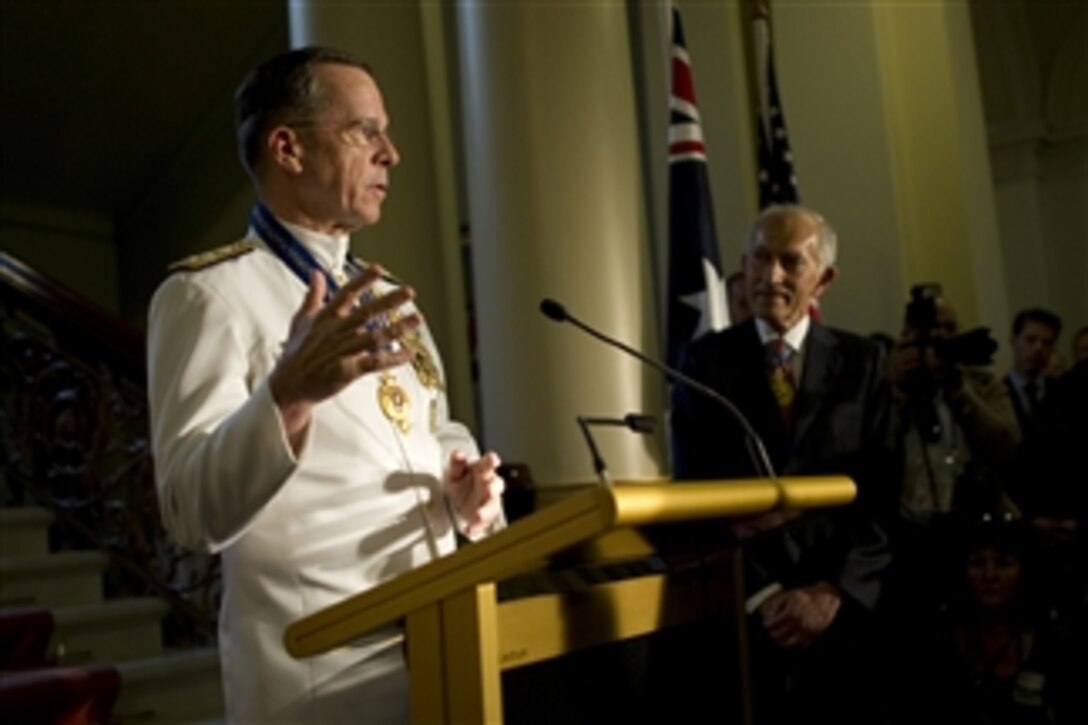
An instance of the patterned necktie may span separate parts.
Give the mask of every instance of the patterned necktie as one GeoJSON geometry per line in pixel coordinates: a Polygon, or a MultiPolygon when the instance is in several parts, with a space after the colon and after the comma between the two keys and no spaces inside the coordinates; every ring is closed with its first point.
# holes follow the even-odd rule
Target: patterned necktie
{"type": "Polygon", "coordinates": [[[1023,389],[1027,404],[1026,409],[1028,419],[1034,417],[1039,401],[1039,385],[1034,379],[1026,383],[1023,389]]]}
{"type": "Polygon", "coordinates": [[[768,370],[770,386],[777,402],[784,428],[788,435],[792,435],[795,416],[795,408],[796,386],[790,361],[792,351],[781,338],[768,342],[767,349],[768,370]]]}

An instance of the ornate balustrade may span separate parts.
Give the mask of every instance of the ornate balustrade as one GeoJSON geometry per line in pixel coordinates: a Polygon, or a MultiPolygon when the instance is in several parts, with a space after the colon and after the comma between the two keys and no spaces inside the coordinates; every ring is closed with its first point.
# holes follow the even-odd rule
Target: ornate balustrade
{"type": "Polygon", "coordinates": [[[219,595],[218,558],[192,553],[175,546],[166,536],[159,517],[149,440],[143,334],[99,307],[6,254],[0,252],[0,456],[0,501],[7,505],[37,505],[53,510],[57,518],[54,548],[98,549],[111,555],[112,566],[106,577],[106,596],[161,596],[173,606],[165,631],[167,645],[207,642],[214,637],[219,595]]]}

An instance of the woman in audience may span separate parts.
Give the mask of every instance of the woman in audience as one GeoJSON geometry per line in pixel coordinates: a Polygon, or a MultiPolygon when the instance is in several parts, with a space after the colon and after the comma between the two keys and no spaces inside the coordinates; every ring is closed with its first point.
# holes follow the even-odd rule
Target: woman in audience
{"type": "Polygon", "coordinates": [[[931,621],[919,623],[919,629],[911,639],[917,643],[914,657],[908,657],[901,681],[909,686],[902,694],[903,722],[919,722],[923,718],[967,724],[1024,724],[1071,722],[1070,690],[1072,638],[1058,630],[1049,616],[1049,606],[1033,598],[1034,563],[1031,556],[1031,531],[1017,520],[1001,515],[989,515],[963,529],[963,543],[956,558],[958,589],[931,621]]]}

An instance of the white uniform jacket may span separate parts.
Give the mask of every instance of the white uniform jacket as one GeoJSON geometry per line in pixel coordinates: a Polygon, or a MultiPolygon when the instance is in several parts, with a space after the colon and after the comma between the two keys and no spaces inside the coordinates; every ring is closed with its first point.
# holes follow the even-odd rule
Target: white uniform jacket
{"type": "MultiPolygon", "coordinates": [[[[224,595],[220,614],[219,641],[228,718],[233,722],[402,721],[407,719],[406,675],[398,632],[382,631],[326,655],[296,661],[284,649],[283,632],[290,623],[455,549],[454,526],[441,491],[442,473],[449,453],[456,447],[473,459],[479,454],[466,428],[448,419],[446,398],[441,386],[426,387],[410,364],[391,371],[411,400],[411,429],[405,434],[383,415],[378,403],[379,375],[367,375],[316,407],[302,453],[294,458],[268,388],[268,377],[288,337],[291,320],[307,293],[304,283],[251,233],[256,249],[198,270],[174,273],[156,291],[149,314],[149,390],[156,478],[165,527],[184,547],[222,553],[224,595]]],[[[348,242],[292,229],[320,263],[334,269],[343,262],[348,242]]],[[[424,328],[422,338],[440,372],[442,366],[430,334],[424,328]]]]}

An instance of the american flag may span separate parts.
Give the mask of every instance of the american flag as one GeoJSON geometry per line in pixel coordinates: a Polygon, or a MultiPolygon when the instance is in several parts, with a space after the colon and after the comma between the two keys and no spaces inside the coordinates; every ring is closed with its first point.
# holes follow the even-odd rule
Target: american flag
{"type": "MultiPolygon", "coordinates": [[[[779,98],[770,33],[767,0],[759,0],[756,5],[753,23],[760,104],[758,125],[759,145],[759,192],[761,209],[774,204],[799,202],[799,190],[781,102],[779,98]]],[[[810,301],[810,317],[815,321],[820,321],[821,313],[818,299],[814,298],[810,301]]]]}
{"type": "Polygon", "coordinates": [[[669,140],[669,222],[667,356],[669,364],[676,364],[681,347],[690,340],[709,330],[716,330],[729,325],[724,282],[715,227],[706,162],[706,154],[695,95],[694,81],[683,33],[679,10],[670,2],[671,37],[672,41],[669,140]]]}
{"type": "Polygon", "coordinates": [[[753,22],[760,102],[758,129],[759,139],[759,188],[761,209],[776,203],[795,203],[799,201],[799,193],[786,126],[777,86],[766,3],[758,1],[753,22]]]}

